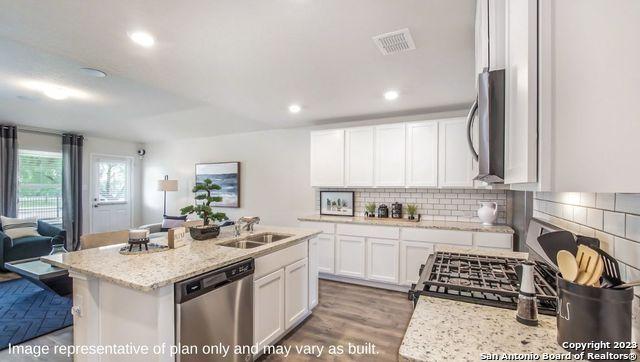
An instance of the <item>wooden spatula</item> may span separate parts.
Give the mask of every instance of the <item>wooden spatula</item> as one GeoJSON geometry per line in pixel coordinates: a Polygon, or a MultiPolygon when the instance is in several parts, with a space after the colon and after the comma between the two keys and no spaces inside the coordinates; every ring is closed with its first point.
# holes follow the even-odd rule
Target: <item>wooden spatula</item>
{"type": "MultiPolygon", "coordinates": [[[[578,245],[578,251],[576,257],[578,264],[578,268],[579,272],[577,277],[575,283],[583,285],[587,285],[588,282],[590,282],[593,275],[597,268],[599,263],[602,264],[602,262],[598,253],[598,252],[584,245],[578,245]]],[[[600,270],[600,274],[603,272],[600,270]]]]}

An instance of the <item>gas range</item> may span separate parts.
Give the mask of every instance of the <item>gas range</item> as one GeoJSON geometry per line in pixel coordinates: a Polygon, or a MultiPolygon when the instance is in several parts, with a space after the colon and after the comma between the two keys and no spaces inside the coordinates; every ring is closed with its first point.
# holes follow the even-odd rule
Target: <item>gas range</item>
{"type": "MultiPolygon", "coordinates": [[[[518,297],[519,283],[517,268],[525,259],[497,256],[491,256],[452,252],[439,251],[430,256],[420,270],[420,277],[418,282],[414,284],[409,292],[409,298],[416,303],[420,295],[442,298],[516,310],[518,297]]],[[[538,304],[538,313],[556,316],[557,302],[555,271],[543,262],[536,261],[534,278],[538,304]]]]}

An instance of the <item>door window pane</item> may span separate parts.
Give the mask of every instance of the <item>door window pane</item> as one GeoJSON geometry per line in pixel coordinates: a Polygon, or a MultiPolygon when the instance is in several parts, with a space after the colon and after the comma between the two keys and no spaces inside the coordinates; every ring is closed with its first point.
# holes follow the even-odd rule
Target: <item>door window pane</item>
{"type": "Polygon", "coordinates": [[[118,160],[102,160],[98,162],[99,202],[104,203],[127,202],[128,192],[128,171],[127,162],[118,160]]]}

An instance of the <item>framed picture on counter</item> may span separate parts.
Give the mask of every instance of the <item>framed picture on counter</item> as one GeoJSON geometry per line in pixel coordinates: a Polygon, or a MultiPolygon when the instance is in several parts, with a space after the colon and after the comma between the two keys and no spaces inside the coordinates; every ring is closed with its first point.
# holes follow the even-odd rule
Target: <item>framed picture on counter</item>
{"type": "Polygon", "coordinates": [[[199,163],[195,165],[196,171],[196,184],[202,183],[206,179],[211,179],[213,183],[219,185],[221,189],[212,193],[212,196],[218,196],[222,197],[222,201],[212,203],[211,206],[216,207],[225,207],[236,208],[240,207],[240,162],[223,162],[221,163],[199,163]]]}
{"type": "Polygon", "coordinates": [[[320,191],[320,215],[347,216],[354,216],[355,209],[354,204],[354,191],[320,191]]]}

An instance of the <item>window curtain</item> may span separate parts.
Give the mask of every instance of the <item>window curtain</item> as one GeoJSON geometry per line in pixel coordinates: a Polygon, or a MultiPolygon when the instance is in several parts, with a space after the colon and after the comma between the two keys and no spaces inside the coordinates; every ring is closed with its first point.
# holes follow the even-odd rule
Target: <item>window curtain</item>
{"type": "Polygon", "coordinates": [[[66,231],[67,238],[66,243],[66,249],[70,251],[78,250],[80,243],[80,236],[82,232],[82,169],[83,147],[84,138],[82,135],[70,134],[62,134],[62,154],[63,158],[62,189],[63,209],[62,207],[63,221],[63,227],[66,231]]]}
{"type": "Polygon", "coordinates": [[[0,214],[9,217],[16,217],[17,209],[17,173],[18,157],[17,134],[17,128],[14,126],[0,125],[0,214]]]}

